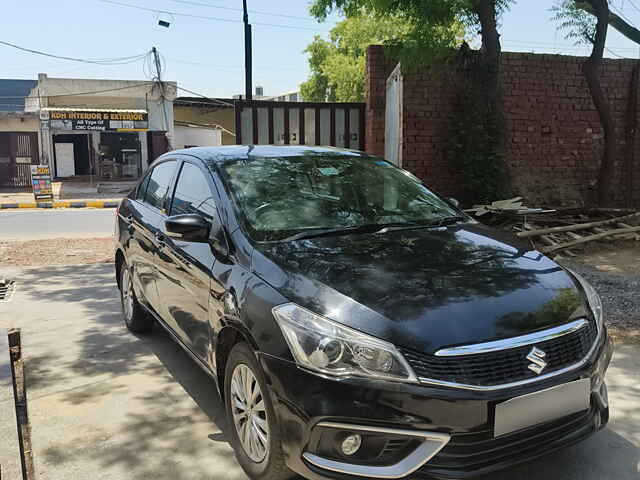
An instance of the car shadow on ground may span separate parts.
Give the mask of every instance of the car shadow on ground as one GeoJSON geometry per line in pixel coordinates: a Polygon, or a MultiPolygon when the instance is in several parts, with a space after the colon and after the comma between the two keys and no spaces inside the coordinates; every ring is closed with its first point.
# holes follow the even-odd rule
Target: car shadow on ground
{"type": "MultiPolygon", "coordinates": [[[[125,478],[217,479],[246,479],[228,446],[228,423],[214,380],[201,370],[183,350],[158,326],[150,335],[134,336],[123,326],[113,268],[110,264],[67,267],[49,267],[44,275],[41,269],[29,269],[19,272],[19,294],[26,305],[35,303],[34,313],[23,326],[27,343],[26,364],[30,402],[53,396],[68,416],[83,415],[87,409],[118,409],[117,403],[137,405],[121,416],[117,431],[112,438],[99,432],[75,432],[71,440],[50,441],[37,458],[50,478],[64,478],[52,474],[56,468],[71,468],[86,457],[104,468],[116,466],[125,471],[136,472],[125,478]],[[65,333],[58,340],[29,333],[48,329],[65,333]],[[199,459],[213,458],[217,467],[215,474],[199,459]],[[74,307],[74,316],[67,319],[64,312],[67,306],[74,307]],[[183,392],[193,401],[186,401],[183,392]]],[[[613,414],[609,426],[581,444],[510,469],[479,478],[483,480],[574,479],[637,479],[640,454],[640,416],[638,412],[640,360],[637,347],[618,346],[615,355],[615,363],[608,376],[613,414]]],[[[34,428],[44,428],[48,419],[37,419],[34,428]]],[[[58,413],[50,406],[47,411],[58,413]]]]}

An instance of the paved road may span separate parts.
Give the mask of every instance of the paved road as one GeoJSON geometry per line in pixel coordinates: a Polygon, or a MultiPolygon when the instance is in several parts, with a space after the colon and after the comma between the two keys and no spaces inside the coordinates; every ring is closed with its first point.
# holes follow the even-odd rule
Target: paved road
{"type": "Polygon", "coordinates": [[[107,237],[113,235],[115,209],[67,209],[43,210],[22,210],[0,211],[0,240],[25,240],[47,238],[107,237]]]}
{"type": "MultiPolygon", "coordinates": [[[[123,480],[153,479],[158,480],[246,480],[227,442],[224,412],[212,381],[161,331],[140,338],[128,333],[122,324],[112,265],[83,265],[70,267],[48,267],[44,275],[42,269],[0,269],[0,276],[16,278],[19,283],[14,300],[0,304],[0,328],[22,327],[34,452],[38,478],[50,480],[123,480]]],[[[581,444],[522,466],[492,475],[481,480],[639,480],[640,450],[640,346],[618,346],[608,376],[612,414],[610,426],[581,444]]]]}

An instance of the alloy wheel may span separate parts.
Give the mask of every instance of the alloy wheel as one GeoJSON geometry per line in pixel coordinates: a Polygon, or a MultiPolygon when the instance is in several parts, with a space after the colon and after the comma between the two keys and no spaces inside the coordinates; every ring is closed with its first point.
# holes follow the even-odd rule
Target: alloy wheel
{"type": "Polygon", "coordinates": [[[231,405],[236,433],[245,452],[252,461],[259,463],[265,459],[269,451],[269,431],[266,408],[262,392],[255,376],[249,367],[244,364],[238,364],[233,372],[231,382],[231,405]]]}
{"type": "Polygon", "coordinates": [[[133,288],[130,273],[127,266],[123,267],[121,291],[123,311],[126,323],[130,323],[132,318],[134,306],[134,299],[133,288]]]}

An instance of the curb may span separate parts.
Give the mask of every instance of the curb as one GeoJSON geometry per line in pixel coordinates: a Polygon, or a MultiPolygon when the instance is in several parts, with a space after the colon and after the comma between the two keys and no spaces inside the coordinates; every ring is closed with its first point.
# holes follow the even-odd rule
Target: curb
{"type": "Polygon", "coordinates": [[[75,202],[65,201],[43,202],[9,203],[0,203],[0,210],[5,209],[35,209],[39,208],[43,209],[62,208],[116,208],[120,201],[106,201],[90,200],[88,201],[75,202]]]}

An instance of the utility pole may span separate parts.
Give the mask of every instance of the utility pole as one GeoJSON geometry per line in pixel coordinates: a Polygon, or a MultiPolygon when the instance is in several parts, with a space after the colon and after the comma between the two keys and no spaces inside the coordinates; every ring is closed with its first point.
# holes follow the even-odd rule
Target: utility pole
{"type": "Polygon", "coordinates": [[[252,33],[252,28],[248,20],[247,1],[243,0],[243,17],[245,41],[245,100],[252,100],[252,33]]]}
{"type": "MultiPolygon", "coordinates": [[[[165,128],[166,134],[169,134],[170,128],[168,116],[166,108],[166,98],[164,89],[164,85],[161,78],[161,62],[155,45],[152,49],[152,53],[154,57],[154,63],[156,70],[156,77],[160,94],[160,106],[162,110],[164,118],[165,128]]],[[[172,151],[172,140],[169,135],[166,135],[168,148],[172,151]]]]}

